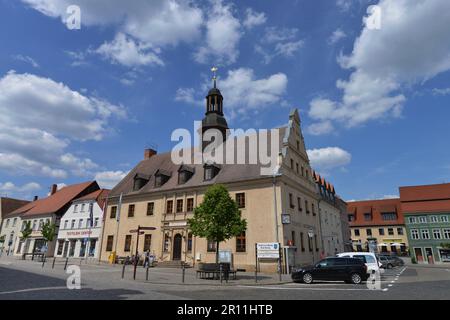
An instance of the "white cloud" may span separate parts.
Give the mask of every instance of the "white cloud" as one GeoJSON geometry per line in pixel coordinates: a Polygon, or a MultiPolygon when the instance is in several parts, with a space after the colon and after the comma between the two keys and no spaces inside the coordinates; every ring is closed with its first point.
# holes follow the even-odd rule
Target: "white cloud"
{"type": "Polygon", "coordinates": [[[324,122],[320,122],[309,125],[306,129],[306,132],[312,135],[321,135],[330,133],[334,130],[334,126],[332,125],[331,121],[322,121],[324,122]]]}
{"type": "Polygon", "coordinates": [[[95,52],[110,60],[114,63],[118,63],[130,67],[134,67],[142,65],[158,65],[163,66],[164,64],[158,55],[161,51],[157,48],[153,48],[149,45],[141,42],[136,42],[131,38],[122,33],[118,33],[112,42],[106,42],[99,47],[95,52]]]}
{"type": "Polygon", "coordinates": [[[290,41],[296,38],[297,34],[299,30],[296,28],[286,28],[272,27],[268,27],[265,29],[265,33],[262,40],[266,43],[276,43],[286,41],[290,41]]]}
{"type": "Polygon", "coordinates": [[[380,198],[383,199],[395,199],[399,198],[399,195],[389,194],[385,195],[384,195],[380,198]]]}
{"type": "Polygon", "coordinates": [[[5,193],[21,193],[34,191],[42,189],[41,188],[41,187],[38,183],[34,182],[31,182],[21,186],[16,186],[14,183],[10,182],[0,183],[0,192],[5,193]]]}
{"type": "Polygon", "coordinates": [[[0,81],[0,114],[4,115],[0,119],[0,170],[21,175],[47,176],[54,178],[65,178],[70,174],[79,176],[86,175],[98,166],[87,158],[79,158],[66,151],[72,141],[101,140],[106,133],[110,119],[114,117],[124,117],[126,113],[123,107],[114,105],[100,98],[85,96],[61,83],[56,82],[51,79],[29,74],[18,74],[9,71],[0,81]]]}
{"type": "Polygon", "coordinates": [[[238,45],[242,35],[241,24],[237,18],[233,16],[232,8],[231,4],[225,5],[222,0],[212,0],[212,7],[208,13],[208,19],[206,22],[206,39],[204,44],[199,48],[194,57],[197,62],[202,63],[208,63],[212,61],[217,64],[231,64],[235,62],[239,54],[238,45]]]}
{"type": "Polygon", "coordinates": [[[335,30],[329,38],[328,40],[328,44],[332,45],[335,44],[341,40],[347,37],[346,33],[342,30],[339,28],[335,30]]]}
{"type": "Polygon", "coordinates": [[[337,7],[343,11],[347,11],[351,8],[353,0],[337,0],[336,3],[337,7]]]}
{"type": "Polygon", "coordinates": [[[450,88],[434,88],[432,91],[433,95],[439,96],[440,95],[444,96],[446,95],[450,95],[450,88]]]}
{"type": "Polygon", "coordinates": [[[246,17],[243,23],[244,27],[248,29],[264,24],[267,20],[265,13],[261,12],[256,12],[252,9],[247,7],[246,12],[246,17]]]}
{"type": "Polygon", "coordinates": [[[25,55],[18,54],[13,56],[13,59],[27,63],[31,65],[35,68],[39,68],[40,67],[38,63],[32,58],[28,56],[23,56],[25,55]]]}
{"type": "MultiPolygon", "coordinates": [[[[63,23],[67,16],[66,12],[67,6],[75,4],[81,8],[81,22],[83,26],[115,26],[118,34],[122,33],[135,39],[141,44],[140,49],[146,48],[145,54],[140,51],[139,56],[145,56],[134,61],[141,61],[157,60],[153,53],[148,52],[149,48],[155,48],[175,46],[181,42],[190,43],[197,41],[201,35],[201,29],[204,23],[202,10],[195,6],[193,1],[183,0],[135,0],[131,1],[115,0],[77,0],[74,4],[74,0],[21,0],[31,7],[48,16],[55,18],[60,18],[63,23]]],[[[115,46],[115,56],[129,55],[132,46],[129,39],[125,46],[115,46]],[[119,54],[120,49],[124,49],[127,53],[119,54]]],[[[116,62],[128,62],[133,61],[126,58],[119,58],[116,62]]]]}
{"type": "Polygon", "coordinates": [[[421,84],[437,75],[450,69],[450,30],[447,25],[450,18],[450,2],[445,0],[424,1],[416,0],[403,0],[393,1],[381,0],[379,4],[381,11],[381,29],[371,30],[365,26],[354,44],[353,52],[348,56],[341,56],[338,60],[342,67],[353,71],[348,80],[337,80],[337,88],[343,91],[342,101],[334,101],[322,98],[314,99],[311,103],[309,114],[313,119],[321,121],[338,121],[349,127],[360,125],[375,119],[400,116],[406,99],[402,93],[402,89],[417,84],[421,84]]]}
{"type": "Polygon", "coordinates": [[[298,40],[297,37],[298,29],[294,28],[267,27],[263,36],[260,42],[255,45],[255,51],[263,56],[263,60],[265,64],[270,63],[275,57],[280,56],[287,58],[292,57],[298,50],[304,46],[304,40],[298,40]]]}
{"type": "Polygon", "coordinates": [[[342,167],[348,165],[351,161],[351,154],[348,152],[338,147],[329,147],[325,148],[306,150],[312,167],[316,170],[321,171],[326,171],[338,167],[342,167]]]}
{"type": "Polygon", "coordinates": [[[103,188],[111,189],[114,188],[128,173],[129,172],[119,171],[102,171],[104,172],[99,172],[95,174],[95,179],[102,189],[103,188]]]}
{"type": "Polygon", "coordinates": [[[178,101],[185,102],[189,104],[195,104],[199,102],[200,101],[196,101],[195,96],[195,92],[194,88],[179,88],[176,93],[175,100],[178,101]]]}

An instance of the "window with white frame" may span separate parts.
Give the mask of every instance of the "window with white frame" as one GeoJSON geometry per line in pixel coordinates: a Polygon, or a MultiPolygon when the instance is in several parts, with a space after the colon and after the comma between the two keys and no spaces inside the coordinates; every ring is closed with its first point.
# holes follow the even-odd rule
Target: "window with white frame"
{"type": "Polygon", "coordinates": [[[32,230],[36,231],[37,229],[37,220],[33,220],[33,226],[32,230]]]}
{"type": "Polygon", "coordinates": [[[68,220],[65,220],[64,223],[64,229],[67,229],[68,225],[68,220]]]}
{"type": "Polygon", "coordinates": [[[83,226],[83,219],[80,219],[79,222],[78,227],[80,230],[83,226]]]}
{"type": "Polygon", "coordinates": [[[441,217],[441,221],[444,222],[448,222],[448,216],[444,215],[442,216],[441,217]]]}
{"type": "Polygon", "coordinates": [[[436,216],[431,216],[430,219],[432,223],[437,223],[438,221],[438,217],[436,216]]]}
{"type": "Polygon", "coordinates": [[[74,212],[77,212],[78,211],[78,207],[77,203],[74,207],[74,212]]]}
{"type": "Polygon", "coordinates": [[[6,221],[5,227],[8,228],[9,226],[10,221],[8,218],[6,221]]]}
{"type": "Polygon", "coordinates": [[[443,229],[443,233],[444,239],[450,239],[450,229],[443,229]]]}
{"type": "Polygon", "coordinates": [[[433,238],[436,239],[440,239],[442,238],[441,234],[441,230],[439,229],[433,229],[433,238]]]}
{"type": "Polygon", "coordinates": [[[419,238],[419,233],[417,229],[412,229],[411,232],[411,238],[414,240],[418,240],[419,238]]]}
{"type": "Polygon", "coordinates": [[[71,229],[74,229],[75,227],[76,220],[72,220],[71,223],[71,229]]]}
{"type": "Polygon", "coordinates": [[[430,239],[430,234],[428,229],[421,229],[421,238],[426,240],[429,239],[430,239]]]}
{"type": "Polygon", "coordinates": [[[98,227],[99,223],[99,218],[97,218],[99,217],[95,218],[94,223],[94,227],[98,227]]]}
{"type": "Polygon", "coordinates": [[[82,204],[81,206],[81,210],[79,211],[84,212],[85,210],[85,204],[82,204]]]}
{"type": "Polygon", "coordinates": [[[15,227],[17,222],[17,218],[14,218],[13,221],[12,227],[15,227]]]}
{"type": "Polygon", "coordinates": [[[414,217],[409,217],[409,221],[411,224],[415,224],[416,222],[416,218],[414,217]]]}
{"type": "Polygon", "coordinates": [[[427,218],[425,216],[421,216],[420,218],[419,216],[419,223],[427,223],[427,218]]]}

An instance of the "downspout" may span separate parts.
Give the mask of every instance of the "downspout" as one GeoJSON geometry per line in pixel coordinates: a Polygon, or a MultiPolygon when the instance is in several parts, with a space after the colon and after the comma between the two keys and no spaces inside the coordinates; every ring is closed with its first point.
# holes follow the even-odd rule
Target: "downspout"
{"type": "Polygon", "coordinates": [[[102,234],[101,238],[99,251],[98,256],[98,261],[100,265],[102,252],[103,246],[104,237],[105,227],[106,216],[108,205],[108,201],[109,197],[107,196],[105,200],[105,202],[103,210],[102,229],[102,234]]]}

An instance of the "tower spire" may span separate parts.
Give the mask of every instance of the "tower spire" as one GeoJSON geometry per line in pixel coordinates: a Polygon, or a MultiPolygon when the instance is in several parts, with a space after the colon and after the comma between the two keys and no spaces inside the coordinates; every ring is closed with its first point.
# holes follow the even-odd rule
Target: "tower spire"
{"type": "Polygon", "coordinates": [[[216,88],[217,73],[218,69],[217,67],[213,66],[211,69],[211,70],[213,73],[213,87],[216,88]]]}

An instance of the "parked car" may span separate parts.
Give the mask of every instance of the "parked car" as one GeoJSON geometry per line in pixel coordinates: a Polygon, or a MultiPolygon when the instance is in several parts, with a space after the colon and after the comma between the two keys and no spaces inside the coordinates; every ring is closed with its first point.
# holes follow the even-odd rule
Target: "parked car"
{"type": "Polygon", "coordinates": [[[402,259],[396,255],[388,254],[381,254],[383,253],[379,254],[379,261],[383,263],[382,259],[386,260],[387,259],[391,265],[392,266],[403,266],[404,264],[404,263],[403,259],[402,259]]]}
{"type": "Polygon", "coordinates": [[[370,273],[379,272],[382,265],[380,261],[379,262],[375,254],[370,252],[344,252],[346,253],[341,253],[336,256],[340,257],[344,257],[357,258],[362,260],[366,264],[368,273],[370,273]]]}
{"type": "Polygon", "coordinates": [[[366,281],[369,276],[366,264],[361,259],[333,257],[331,258],[327,258],[320,261],[314,265],[303,267],[297,267],[293,268],[291,276],[294,282],[301,282],[309,284],[316,280],[343,281],[347,283],[359,284],[363,281],[366,281]]]}
{"type": "Polygon", "coordinates": [[[385,269],[391,269],[396,265],[396,261],[394,261],[393,257],[385,255],[379,255],[378,258],[382,265],[381,267],[385,269]]]}

